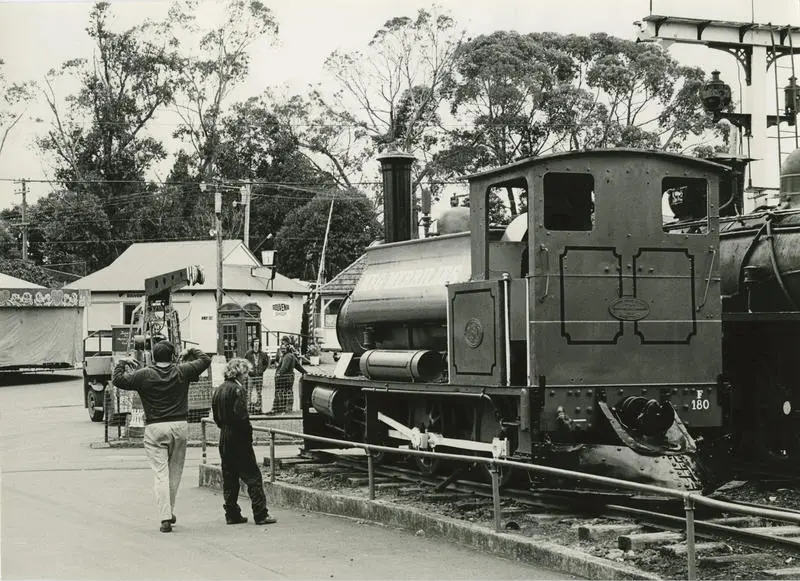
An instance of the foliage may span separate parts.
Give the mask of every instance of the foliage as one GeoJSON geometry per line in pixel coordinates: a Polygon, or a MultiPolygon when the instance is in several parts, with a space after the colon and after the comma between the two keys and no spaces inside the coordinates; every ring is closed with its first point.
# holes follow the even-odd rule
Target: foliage
{"type": "MultiPolygon", "coordinates": [[[[702,135],[714,126],[701,107],[698,91],[703,80],[701,69],[682,67],[657,45],[619,39],[602,33],[583,36],[548,33],[521,34],[502,31],[472,39],[460,48],[456,72],[447,88],[451,101],[451,112],[463,127],[450,133],[448,146],[437,152],[433,168],[440,176],[447,177],[509,163],[517,159],[568,149],[618,147],[681,150],[689,138],[702,135]]],[[[520,213],[519,202],[509,189],[507,193],[510,218],[520,213]]]]}
{"type": "Polygon", "coordinates": [[[170,43],[159,44],[151,39],[147,24],[120,32],[111,31],[109,5],[99,1],[91,12],[87,32],[95,45],[94,60],[75,59],[66,61],[58,71],[50,71],[44,93],[52,115],[50,131],[38,141],[41,149],[54,160],[56,177],[72,192],[84,194],[98,205],[93,210],[98,221],[91,238],[80,238],[65,231],[53,219],[54,214],[46,208],[38,213],[39,228],[63,234],[84,244],[92,243],[92,249],[82,254],[87,262],[97,267],[106,265],[124,249],[124,241],[131,236],[126,227],[129,218],[139,209],[150,190],[145,184],[145,173],[153,164],[167,155],[162,143],[145,134],[147,125],[173,97],[174,76],[180,64],[170,43]],[[80,84],[77,93],[67,97],[63,107],[56,95],[57,80],[63,76],[71,78],[80,84]],[[101,230],[99,225],[108,225],[109,229],[101,230]]]}
{"type": "Polygon", "coordinates": [[[320,195],[304,206],[293,211],[287,217],[276,238],[276,269],[287,277],[316,280],[322,250],[330,207],[333,201],[333,210],[324,267],[324,279],[329,280],[360,256],[368,245],[380,236],[380,226],[373,206],[365,196],[354,192],[344,192],[334,195],[320,195]]]}
{"type": "MultiPolygon", "coordinates": [[[[418,158],[412,184],[412,192],[429,176],[428,162],[438,143],[441,121],[438,112],[445,98],[445,89],[453,72],[464,33],[458,30],[455,21],[448,15],[420,9],[415,18],[398,17],[388,20],[375,34],[366,50],[349,53],[334,52],[325,63],[338,82],[342,90],[335,95],[330,108],[336,112],[336,122],[355,127],[371,138],[372,144],[371,150],[383,151],[394,149],[414,154],[418,158]]],[[[429,184],[435,194],[439,184],[429,184]]]]}
{"type": "MultiPolygon", "coordinates": [[[[180,86],[180,101],[176,109],[183,122],[173,136],[186,139],[191,143],[196,163],[197,173],[203,180],[218,175],[216,166],[221,142],[221,121],[224,113],[223,103],[234,88],[245,80],[249,67],[249,49],[259,40],[277,35],[278,25],[270,9],[258,0],[228,0],[224,6],[224,22],[202,35],[199,44],[199,57],[184,59],[181,69],[180,86]]],[[[177,5],[171,13],[172,21],[191,31],[195,31],[193,14],[196,9],[197,1],[189,0],[183,5],[177,5]]]]}
{"type": "Polygon", "coordinates": [[[272,113],[284,131],[288,132],[300,151],[317,172],[342,189],[353,189],[361,179],[365,163],[373,156],[374,150],[366,138],[367,134],[365,130],[352,124],[350,114],[346,111],[338,111],[324,99],[319,89],[313,89],[306,95],[296,95],[289,98],[283,98],[272,92],[265,93],[265,98],[269,100],[272,113]]]}
{"type": "Polygon", "coordinates": [[[42,286],[49,288],[60,288],[64,284],[42,267],[36,265],[29,261],[24,261],[20,259],[4,258],[0,258],[0,273],[27,281],[42,286]]]}

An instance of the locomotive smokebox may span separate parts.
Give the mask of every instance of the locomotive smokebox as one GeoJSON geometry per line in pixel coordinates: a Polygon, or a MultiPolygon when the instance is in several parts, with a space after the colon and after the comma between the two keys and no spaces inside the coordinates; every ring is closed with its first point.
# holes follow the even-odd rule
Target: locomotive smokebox
{"type": "Polygon", "coordinates": [[[414,155],[395,151],[391,151],[377,157],[381,164],[383,180],[384,204],[384,242],[388,243],[408,240],[412,239],[412,210],[411,167],[415,160],[414,155]]]}

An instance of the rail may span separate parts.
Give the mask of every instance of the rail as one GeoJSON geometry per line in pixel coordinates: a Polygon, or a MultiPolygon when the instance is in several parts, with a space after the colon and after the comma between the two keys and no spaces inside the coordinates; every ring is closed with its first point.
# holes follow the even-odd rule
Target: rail
{"type": "MultiPolygon", "coordinates": [[[[269,433],[270,473],[270,482],[274,483],[276,479],[275,444],[275,435],[279,434],[302,439],[337,445],[343,448],[359,448],[367,451],[369,500],[375,500],[374,466],[372,452],[381,452],[451,460],[463,462],[488,464],[492,482],[493,511],[495,532],[501,532],[500,478],[499,467],[504,466],[537,473],[584,481],[642,492],[658,494],[682,500],[685,512],[687,552],[687,579],[693,581],[697,579],[694,514],[696,504],[739,514],[788,522],[800,525],[800,513],[788,512],[734,504],[709,498],[697,493],[670,489],[657,486],[557,468],[508,460],[398,448],[371,444],[352,442],[319,436],[304,434],[276,428],[253,426],[252,430],[269,433]]],[[[207,463],[206,424],[214,422],[209,418],[203,418],[201,427],[202,441],[202,464],[207,463]]]]}

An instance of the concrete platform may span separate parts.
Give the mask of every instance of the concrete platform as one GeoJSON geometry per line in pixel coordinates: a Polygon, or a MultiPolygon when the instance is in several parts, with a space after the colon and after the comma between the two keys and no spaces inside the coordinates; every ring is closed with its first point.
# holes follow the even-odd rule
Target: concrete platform
{"type": "MultiPolygon", "coordinates": [[[[376,499],[375,501],[322,491],[280,482],[273,483],[265,482],[265,491],[270,505],[295,508],[371,521],[425,535],[439,538],[481,551],[590,579],[636,579],[655,580],[660,578],[627,565],[600,558],[552,543],[541,537],[528,537],[506,533],[498,533],[490,529],[473,524],[376,499]]],[[[199,469],[199,486],[217,490],[222,489],[222,476],[220,466],[212,464],[200,464],[199,469]]],[[[247,496],[243,488],[242,495],[247,496]]]]}

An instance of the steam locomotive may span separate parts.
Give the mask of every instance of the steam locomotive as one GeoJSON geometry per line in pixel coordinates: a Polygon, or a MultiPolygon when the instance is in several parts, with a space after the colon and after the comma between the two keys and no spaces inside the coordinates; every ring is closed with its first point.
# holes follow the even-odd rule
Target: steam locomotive
{"type": "MultiPolygon", "coordinates": [[[[729,165],[664,152],[618,149],[561,153],[529,159],[470,176],[469,208],[454,208],[441,219],[438,237],[411,239],[410,155],[388,154],[382,157],[385,204],[385,242],[367,249],[365,271],[338,314],[337,335],[345,353],[334,376],[306,373],[300,383],[304,433],[391,446],[508,458],[688,490],[707,489],[712,479],[698,455],[698,439],[704,434],[721,434],[730,420],[734,387],[724,367],[725,353],[739,356],[754,325],[738,321],[739,336],[723,340],[723,300],[745,306],[742,316],[767,299],[768,273],[750,269],[745,287],[728,287],[720,269],[735,269],[734,260],[721,251],[721,231],[746,249],[738,255],[742,264],[763,258],[766,235],[753,236],[759,220],[720,219],[720,210],[732,212],[734,173],[729,165]],[[493,228],[489,220],[489,196],[511,190],[527,193],[529,210],[505,228],[493,228]],[[750,249],[742,240],[762,239],[750,249]]],[[[414,458],[423,472],[432,474],[445,468],[437,458],[414,458]]],[[[308,449],[324,446],[308,441],[308,449]]]]}

